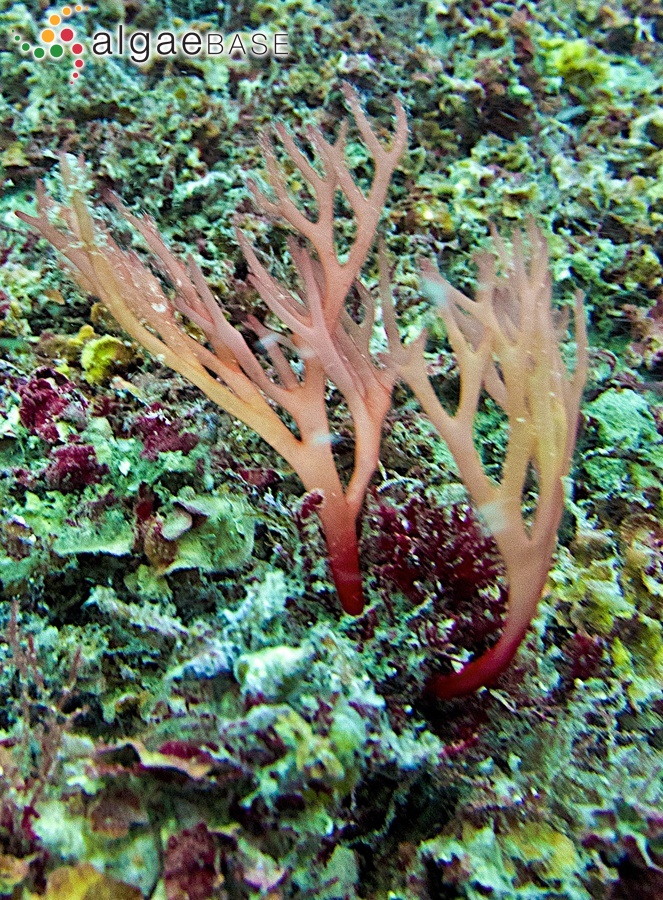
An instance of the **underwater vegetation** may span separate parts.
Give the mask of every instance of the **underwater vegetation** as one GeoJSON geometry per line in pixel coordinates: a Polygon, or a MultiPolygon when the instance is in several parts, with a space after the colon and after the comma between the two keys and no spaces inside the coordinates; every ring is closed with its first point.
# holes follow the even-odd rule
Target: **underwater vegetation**
{"type": "Polygon", "coordinates": [[[16,213],[66,256],[81,287],[100,299],[124,331],[201,389],[210,399],[252,428],[291,464],[309,493],[320,494],[316,509],[325,534],[332,576],[344,611],[359,616],[364,608],[358,557],[357,520],[379,461],[380,438],[396,373],[405,378],[450,449],[469,494],[487,522],[503,560],[509,587],[507,616],[502,637],[489,652],[454,675],[434,678],[429,687],[441,700],[464,694],[495,680],[508,665],[527,631],[548,575],[564,501],[562,479],[570,468],[587,365],[587,337],[580,294],[576,295],[575,320],[578,347],[574,376],[569,379],[559,351],[551,307],[552,293],[544,235],[530,222],[528,229],[531,259],[528,270],[522,238],[515,237],[512,259],[498,235],[493,233],[504,274],[497,276],[495,260],[486,255],[477,258],[480,292],[475,302],[456,291],[428,264],[423,277],[444,321],[460,372],[460,399],[452,417],[437,399],[427,374],[424,335],[404,347],[400,342],[383,250],[380,265],[380,288],[389,350],[381,356],[382,369],[373,364],[369,350],[375,319],[375,302],[358,277],[372,243],[393,168],[404,149],[407,128],[403,108],[396,102],[396,131],[388,151],[383,149],[348,85],[344,92],[375,165],[372,186],[364,197],[343,160],[348,126],[344,121],[334,145],[311,129],[307,136],[321,158],[324,175],[320,176],[282,126],[276,129],[289,158],[312,190],[318,214],[313,221],[291,199],[270,143],[264,141],[267,168],[276,203],[260,195],[260,206],[308,240],[315,255],[292,239],[287,246],[305,290],[292,294],[269,274],[242,233],[237,232],[256,290],[274,315],[291,330],[291,337],[262,325],[253,315],[247,321],[269,358],[275,377],[269,377],[240,332],[229,323],[190,256],[187,270],[169,252],[152,224],[133,217],[114,196],[109,200],[144,239],[175,291],[171,300],[136,254],[123,252],[104,227],[92,219],[63,156],[63,181],[71,193],[71,205],[57,208],[69,228],[62,232],[48,218],[54,206],[38,185],[39,217],[16,213]],[[499,484],[487,477],[474,442],[474,420],[483,388],[505,413],[509,435],[499,484]],[[350,414],[355,438],[354,466],[345,491],[336,470],[325,400],[328,381],[341,392],[350,414]],[[348,200],[356,220],[356,235],[341,264],[334,243],[334,196],[339,189],[348,200]],[[538,486],[538,502],[530,529],[522,514],[522,495],[531,467],[538,486]],[[354,321],[346,309],[347,296],[354,286],[364,306],[361,322],[354,321]],[[199,327],[212,351],[190,336],[175,318],[177,312],[199,327]],[[296,425],[296,437],[266,400],[279,404],[296,425]]]}
{"type": "Polygon", "coordinates": [[[663,623],[661,335],[663,12],[658,1],[373,3],[306,0],[243,2],[102,3],[82,15],[77,29],[286,30],[289,58],[88,59],[75,86],[67,64],[41,63],[11,44],[12,28],[37,41],[38,4],[0,3],[0,472],[0,896],[20,900],[106,897],[199,900],[247,898],[658,898],[663,891],[663,623]]]}

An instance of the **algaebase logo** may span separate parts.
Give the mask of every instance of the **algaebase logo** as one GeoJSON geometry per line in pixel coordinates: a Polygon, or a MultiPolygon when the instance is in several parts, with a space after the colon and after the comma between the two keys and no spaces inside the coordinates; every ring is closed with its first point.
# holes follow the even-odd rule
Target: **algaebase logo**
{"type": "Polygon", "coordinates": [[[66,5],[58,11],[46,12],[45,24],[39,29],[39,44],[33,44],[23,39],[20,33],[14,31],[14,41],[22,41],[20,48],[24,54],[30,53],[35,60],[42,61],[49,57],[56,60],[63,58],[69,52],[73,58],[73,69],[70,83],[74,83],[85,64],[83,57],[86,49],[81,38],[77,38],[75,30],[68,23],[68,19],[78,13],[89,10],[87,6],[78,4],[70,6],[66,5]]]}
{"type": "Polygon", "coordinates": [[[288,32],[255,31],[224,34],[205,28],[201,29],[191,26],[183,32],[167,30],[154,32],[130,28],[119,22],[114,33],[97,29],[90,39],[84,34],[79,38],[69,22],[70,17],[90,9],[86,6],[78,4],[47,11],[43,25],[39,27],[39,44],[34,44],[24,39],[17,29],[12,33],[23,54],[31,54],[36,61],[58,60],[69,54],[74,58],[70,84],[74,84],[85,64],[83,57],[87,52],[90,59],[109,57],[126,57],[136,65],[143,65],[151,59],[168,59],[202,57],[210,59],[217,57],[238,58],[271,56],[276,59],[286,58],[290,54],[288,32]]]}

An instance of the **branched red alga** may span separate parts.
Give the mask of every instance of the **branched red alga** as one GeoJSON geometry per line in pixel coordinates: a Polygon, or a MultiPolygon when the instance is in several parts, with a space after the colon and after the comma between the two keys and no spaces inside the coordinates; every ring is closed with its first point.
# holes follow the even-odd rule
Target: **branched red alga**
{"type": "Polygon", "coordinates": [[[524,637],[536,611],[549,572],[564,504],[564,477],[568,474],[575,444],[581,397],[587,374],[587,337],[581,294],[575,296],[576,363],[571,376],[561,355],[559,329],[552,309],[552,289],[547,242],[531,219],[527,226],[528,252],[521,234],[515,233],[511,253],[493,228],[492,233],[496,254],[477,254],[478,284],[476,299],[472,301],[446,281],[430,263],[422,263],[424,285],[446,327],[460,373],[460,399],[453,415],[443,407],[428,377],[424,351],[426,334],[406,346],[402,346],[390,297],[385,292],[384,315],[393,360],[402,378],[409,384],[429,418],[451,450],[469,495],[493,536],[505,566],[509,593],[507,617],[501,636],[491,649],[453,674],[436,676],[429,687],[441,699],[464,695],[493,682],[507,668],[524,637]],[[493,479],[485,471],[474,438],[474,425],[481,396],[489,395],[505,415],[508,423],[508,443],[499,479],[493,479]],[[523,495],[528,482],[536,484],[536,509],[530,520],[523,511],[523,495]]]}
{"type": "MultiPolygon", "coordinates": [[[[325,497],[319,511],[327,545],[332,575],[345,612],[359,615],[364,605],[358,555],[357,520],[369,482],[377,467],[382,426],[390,404],[395,372],[372,359],[368,349],[374,325],[375,301],[358,279],[375,239],[391,176],[407,142],[407,121],[401,104],[395,100],[396,126],[389,149],[384,148],[371,128],[354,91],[346,86],[344,93],[375,166],[371,188],[364,195],[344,160],[348,126],[344,121],[333,144],[312,128],[307,136],[317,155],[321,172],[314,167],[281,124],[262,140],[269,182],[276,200],[271,200],[251,185],[258,206],[269,215],[287,222],[298,236],[289,240],[289,250],[301,282],[300,290],[285,287],[268,272],[244,233],[236,233],[249,267],[251,284],[288,332],[269,329],[252,316],[247,324],[257,334],[269,365],[256,356],[241,332],[228,321],[191,256],[184,265],[172,255],[151,220],[133,216],[113,194],[106,198],[144,238],[159,269],[175,289],[170,298],[147,264],[134,252],[121,249],[103,224],[92,217],[65,156],[60,166],[71,204],[57,206],[62,230],[50,220],[55,204],[38,185],[38,217],[17,213],[66,257],[80,286],[100,299],[124,330],[158,359],[190,380],[218,405],[256,431],[295,469],[307,491],[318,491],[325,497]],[[355,440],[354,467],[346,485],[342,483],[334,458],[326,402],[329,381],[341,392],[353,421],[355,440]],[[309,218],[288,194],[286,165],[278,164],[273,143],[277,136],[288,158],[287,166],[296,168],[314,193],[317,209],[316,218],[309,218]],[[335,197],[340,190],[355,216],[356,234],[342,263],[335,247],[335,197]],[[357,290],[364,307],[360,322],[350,316],[345,303],[351,291],[357,290]],[[199,342],[180,325],[182,316],[201,328],[207,343],[199,342]],[[281,410],[295,423],[292,429],[277,410],[281,410]]],[[[387,266],[382,263],[381,293],[387,292],[387,266]]]]}

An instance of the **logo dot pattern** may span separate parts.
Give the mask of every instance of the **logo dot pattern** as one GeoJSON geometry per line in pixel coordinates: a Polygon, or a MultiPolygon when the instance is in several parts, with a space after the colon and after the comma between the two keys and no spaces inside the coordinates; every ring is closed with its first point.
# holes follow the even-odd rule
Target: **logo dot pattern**
{"type": "Polygon", "coordinates": [[[78,78],[85,63],[81,57],[85,54],[85,46],[80,40],[76,40],[76,33],[74,28],[63,21],[78,12],[86,11],[90,8],[79,3],[74,6],[63,6],[60,10],[47,13],[45,20],[45,26],[39,32],[39,43],[34,45],[22,39],[20,34],[14,33],[14,40],[20,43],[21,51],[26,54],[31,53],[34,59],[40,61],[47,58],[62,59],[67,51],[74,56],[74,70],[71,75],[71,85],[78,78]]]}

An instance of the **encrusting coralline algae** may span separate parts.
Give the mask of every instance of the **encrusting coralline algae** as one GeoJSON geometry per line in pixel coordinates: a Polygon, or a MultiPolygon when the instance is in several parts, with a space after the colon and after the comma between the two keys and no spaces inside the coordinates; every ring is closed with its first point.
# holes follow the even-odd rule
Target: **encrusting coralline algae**
{"type": "MultiPolygon", "coordinates": [[[[656,3],[445,4],[336,6],[304,0],[251,3],[225,10],[175,2],[170,7],[101,5],[70,17],[82,41],[94,31],[288,32],[288,59],[182,57],[136,65],[126,58],[86,58],[73,85],[71,57],[39,60],[12,38],[15,30],[36,47],[43,17],[20,3],[3,7],[0,275],[0,575],[5,624],[1,652],[0,895],[10,897],[299,897],[656,897],[660,896],[661,592],[661,489],[659,183],[659,11],[656,3]],[[540,607],[512,663],[489,688],[444,703],[425,690],[439,674],[455,694],[467,662],[484,659],[514,613],[506,594],[512,575],[485,523],[499,532],[500,508],[482,500],[401,380],[385,415],[377,469],[357,483],[357,546],[364,607],[360,615],[342,615],[320,526],[325,489],[307,490],[278,454],[114,324],[100,293],[78,289],[61,258],[15,221],[14,209],[33,215],[37,179],[61,209],[72,201],[59,177],[58,155],[85,155],[89,173],[78,185],[119,247],[171,303],[174,278],[161,275],[133,230],[103,199],[112,191],[143,226],[151,216],[172,259],[195,260],[197,291],[203,280],[268,378],[300,378],[307,363],[251,284],[251,272],[289,304],[306,279],[315,292],[317,255],[249,197],[251,175],[274,208],[257,135],[282,122],[305,171],[321,177],[319,134],[334,142],[348,107],[342,84],[350,84],[380,147],[389,153],[396,126],[393,98],[399,98],[409,122],[408,147],[394,159],[372,250],[345,301],[353,340],[387,394],[399,373],[440,420],[457,409],[464,372],[455,353],[477,353],[483,331],[467,319],[490,282],[490,221],[507,242],[494,278],[503,293],[511,253],[527,262],[519,284],[550,267],[554,309],[542,373],[555,376],[554,398],[534,431],[556,466],[551,482],[560,491],[583,365],[575,340],[563,341],[570,298],[582,291],[590,334],[588,375],[556,549],[524,560],[551,570],[524,582],[540,607]],[[418,365],[414,380],[396,340],[395,325],[418,365]],[[454,348],[447,343],[449,316],[461,328],[454,348]]],[[[472,414],[477,460],[491,484],[505,478],[517,423],[503,411],[500,362],[472,414]]],[[[320,442],[346,490],[354,466],[354,410],[329,383],[320,442]]],[[[514,510],[528,529],[545,490],[533,444],[517,442],[528,464],[510,484],[514,510]]],[[[290,202],[314,223],[320,213],[306,180],[278,136],[270,145],[290,202]]],[[[342,162],[365,196],[377,172],[371,148],[351,120],[342,162]]],[[[334,250],[342,261],[357,241],[359,218],[338,190],[332,200],[334,250]]],[[[174,324],[189,346],[203,346],[205,323],[175,315],[174,324]]],[[[499,320],[514,348],[523,319],[512,305],[499,320]]]]}

